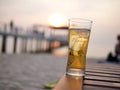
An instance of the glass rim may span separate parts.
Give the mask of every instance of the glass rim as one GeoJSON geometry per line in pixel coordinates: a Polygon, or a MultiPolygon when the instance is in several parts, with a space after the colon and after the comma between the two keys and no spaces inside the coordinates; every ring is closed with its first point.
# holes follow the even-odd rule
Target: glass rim
{"type": "Polygon", "coordinates": [[[86,22],[93,23],[93,21],[88,19],[82,18],[70,18],[69,20],[68,18],[69,22],[78,22],[76,23],[86,22]]]}

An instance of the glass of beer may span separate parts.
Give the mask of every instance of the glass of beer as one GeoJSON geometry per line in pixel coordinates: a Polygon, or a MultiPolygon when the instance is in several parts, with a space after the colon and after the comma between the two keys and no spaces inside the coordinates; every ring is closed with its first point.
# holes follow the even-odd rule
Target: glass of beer
{"type": "Polygon", "coordinates": [[[85,74],[85,70],[86,56],[88,44],[90,36],[91,29],[92,23],[92,21],[91,20],[76,18],[71,18],[73,19],[69,19],[69,29],[68,40],[69,44],[68,57],[67,65],[66,69],[66,73],[67,75],[78,76],[84,76],[85,74]]]}

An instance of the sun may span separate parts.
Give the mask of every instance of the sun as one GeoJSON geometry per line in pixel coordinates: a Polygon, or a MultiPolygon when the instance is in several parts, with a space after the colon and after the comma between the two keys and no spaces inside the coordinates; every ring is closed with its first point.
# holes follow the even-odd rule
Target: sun
{"type": "Polygon", "coordinates": [[[65,22],[65,16],[61,14],[57,13],[53,14],[52,14],[49,19],[48,22],[50,26],[59,27],[63,26],[65,22]]]}

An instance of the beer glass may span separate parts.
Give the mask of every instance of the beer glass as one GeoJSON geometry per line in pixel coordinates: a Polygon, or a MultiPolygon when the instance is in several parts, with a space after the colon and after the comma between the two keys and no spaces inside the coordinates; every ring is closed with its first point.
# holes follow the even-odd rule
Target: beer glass
{"type": "Polygon", "coordinates": [[[92,21],[91,20],[76,18],[71,18],[73,19],[69,19],[69,27],[68,42],[69,42],[68,59],[67,63],[66,72],[67,75],[78,76],[84,76],[85,74],[85,70],[86,56],[88,44],[90,36],[91,29],[92,23],[92,21]]]}

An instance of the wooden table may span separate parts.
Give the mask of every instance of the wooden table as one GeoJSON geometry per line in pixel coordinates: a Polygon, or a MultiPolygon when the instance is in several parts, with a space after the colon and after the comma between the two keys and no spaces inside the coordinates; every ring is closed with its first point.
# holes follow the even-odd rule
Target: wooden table
{"type": "Polygon", "coordinates": [[[86,71],[86,75],[83,79],[83,77],[77,77],[69,76],[65,74],[63,75],[53,90],[84,90],[82,89],[87,90],[120,90],[120,64],[116,64],[104,63],[87,63],[86,71]]]}

